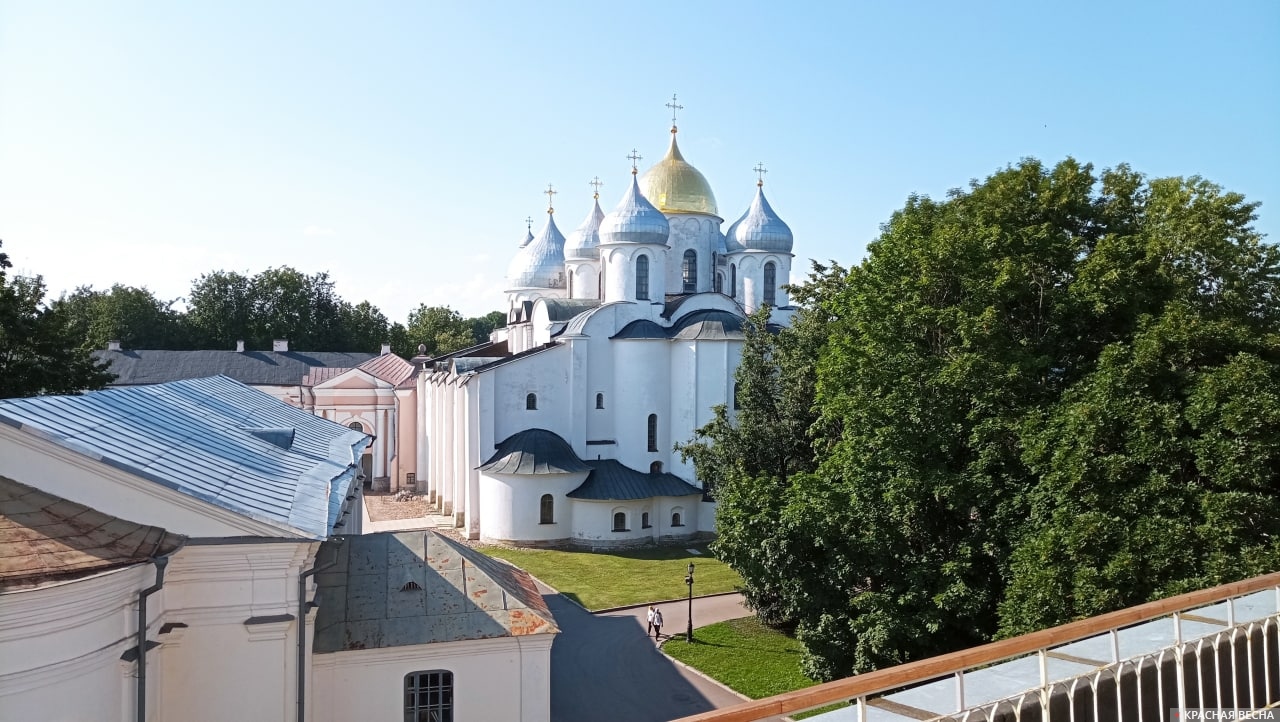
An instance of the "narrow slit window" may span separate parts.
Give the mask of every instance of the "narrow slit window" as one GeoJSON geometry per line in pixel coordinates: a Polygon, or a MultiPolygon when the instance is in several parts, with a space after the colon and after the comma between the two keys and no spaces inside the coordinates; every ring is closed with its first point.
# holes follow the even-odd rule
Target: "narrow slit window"
{"type": "Polygon", "coordinates": [[[636,300],[649,300],[649,258],[645,255],[640,255],[636,258],[635,265],[635,276],[636,300]]]}
{"type": "Polygon", "coordinates": [[[536,394],[532,393],[528,393],[526,397],[526,410],[537,410],[537,399],[536,394]]]}
{"type": "Polygon", "coordinates": [[[649,452],[654,452],[658,451],[658,419],[656,414],[649,414],[647,422],[647,448],[649,452]]]}

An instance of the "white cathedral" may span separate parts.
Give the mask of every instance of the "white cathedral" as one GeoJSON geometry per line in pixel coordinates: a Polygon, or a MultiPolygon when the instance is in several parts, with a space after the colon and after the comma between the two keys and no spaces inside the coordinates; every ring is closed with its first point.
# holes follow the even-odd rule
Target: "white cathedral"
{"type": "Polygon", "coordinates": [[[685,539],[714,530],[714,503],[704,499],[703,485],[673,449],[711,419],[715,405],[734,405],[734,372],[740,360],[745,316],[767,304],[773,322],[785,326],[793,313],[785,291],[792,264],[793,233],[766,202],[761,181],[749,209],[725,231],[710,184],[680,153],[674,121],[667,155],[639,177],[633,152],[630,184],[617,206],[606,215],[596,199],[586,219],[566,238],[556,226],[553,207],[538,235],[527,233],[507,271],[508,324],[489,343],[428,360],[418,378],[418,480],[440,512],[451,515],[468,538],[529,546],[615,547],[685,539]]]}

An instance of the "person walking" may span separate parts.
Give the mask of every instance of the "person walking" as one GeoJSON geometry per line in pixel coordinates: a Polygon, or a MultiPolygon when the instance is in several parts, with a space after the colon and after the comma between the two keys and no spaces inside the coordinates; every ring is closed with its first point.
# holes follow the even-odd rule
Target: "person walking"
{"type": "Polygon", "coordinates": [[[647,613],[647,627],[646,636],[652,634],[655,614],[655,609],[653,605],[649,605],[647,613]]]}
{"type": "Polygon", "coordinates": [[[659,640],[661,636],[661,628],[663,624],[663,617],[660,609],[655,609],[653,613],[652,627],[654,634],[654,639],[659,640]]]}

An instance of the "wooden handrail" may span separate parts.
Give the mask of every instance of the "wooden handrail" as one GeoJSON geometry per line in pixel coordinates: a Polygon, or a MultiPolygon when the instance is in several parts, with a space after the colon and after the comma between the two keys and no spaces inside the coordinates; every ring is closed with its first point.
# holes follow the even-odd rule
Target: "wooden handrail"
{"type": "Polygon", "coordinates": [[[752,722],[771,716],[789,714],[938,678],[1087,638],[1115,629],[1122,628],[1270,588],[1280,587],[1280,571],[1139,605],[1016,637],[946,654],[853,676],[766,698],[743,703],[682,718],[675,722],[752,722]]]}

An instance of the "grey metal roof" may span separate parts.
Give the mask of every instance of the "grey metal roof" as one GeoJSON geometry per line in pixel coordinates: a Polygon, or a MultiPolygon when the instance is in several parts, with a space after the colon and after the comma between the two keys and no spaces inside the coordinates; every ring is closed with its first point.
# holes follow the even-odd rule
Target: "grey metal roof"
{"type": "Polygon", "coordinates": [[[141,525],[117,518],[0,476],[0,550],[0,591],[37,586],[43,583],[63,580],[146,562],[151,558],[172,552],[185,540],[182,536],[168,533],[162,528],[141,525]]]}
{"type": "Polygon", "coordinates": [[[534,475],[577,473],[590,470],[562,437],[548,430],[535,428],[517,432],[500,443],[496,451],[479,469],[489,474],[534,475]]]}
{"type": "Polygon", "coordinates": [[[726,236],[726,245],[729,252],[751,250],[790,253],[793,247],[793,234],[790,228],[772,209],[763,193],[762,184],[758,184],[756,193],[748,210],[743,216],[732,224],[726,236]]]}
{"type": "Polygon", "coordinates": [[[600,207],[597,194],[594,201],[592,209],[579,227],[568,235],[565,246],[565,256],[569,259],[593,259],[598,258],[599,252],[598,246],[600,241],[599,230],[604,214],[600,207]]]}
{"type": "Polygon", "coordinates": [[[668,339],[667,329],[648,319],[639,319],[629,323],[618,332],[610,339],[668,339]]]}
{"type": "Polygon", "coordinates": [[[347,495],[357,482],[359,455],[371,437],[298,409],[225,376],[143,386],[124,387],[74,396],[50,396],[0,401],[0,421],[179,492],[267,524],[289,534],[318,539],[325,539],[341,515],[347,495]],[[292,439],[284,439],[287,428],[292,430],[292,439]]]}
{"type": "Polygon", "coordinates": [[[425,531],[360,535],[325,542],[317,556],[317,564],[336,563],[333,567],[316,575],[318,609],[313,651],[322,654],[343,651],[538,634],[553,634],[559,631],[547,606],[526,572],[488,557],[429,530],[425,531]]]}
{"type": "Polygon", "coordinates": [[[110,372],[117,375],[111,386],[126,386],[165,383],[173,381],[222,375],[250,385],[299,385],[312,368],[325,367],[352,368],[378,356],[372,353],[235,351],[221,350],[174,351],[168,350],[124,350],[120,351],[94,351],[93,356],[96,360],[110,362],[110,372]]]}
{"type": "Polygon", "coordinates": [[[564,247],[565,239],[554,222],[554,216],[549,211],[547,223],[533,241],[518,251],[508,268],[507,279],[510,288],[564,288],[566,283],[564,247]]]}
{"type": "Polygon", "coordinates": [[[692,312],[682,317],[671,327],[670,334],[672,338],[686,340],[712,340],[743,339],[743,318],[731,312],[714,309],[706,309],[692,312]]]}
{"type": "Polygon", "coordinates": [[[603,218],[599,230],[600,244],[630,243],[667,245],[670,232],[669,222],[665,215],[642,195],[633,172],[632,181],[619,204],[603,218]]]}
{"type": "Polygon", "coordinates": [[[602,302],[598,299],[564,299],[548,298],[542,299],[547,309],[549,320],[555,322],[562,322],[567,321],[584,312],[599,306],[602,302]]]}
{"type": "Polygon", "coordinates": [[[580,486],[567,495],[572,498],[587,500],[632,500],[659,497],[701,496],[703,492],[674,474],[666,472],[654,474],[641,472],[630,468],[615,460],[589,460],[585,463],[592,468],[592,472],[580,486]]]}
{"type": "Polygon", "coordinates": [[[625,304],[634,306],[634,302],[628,301],[611,301],[579,314],[571,319],[565,331],[569,335],[577,335],[581,334],[587,323],[593,316],[609,306],[625,304]]]}

